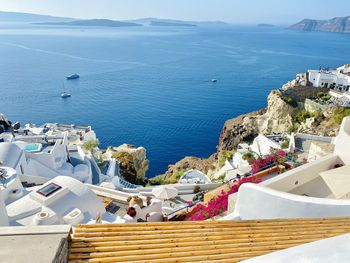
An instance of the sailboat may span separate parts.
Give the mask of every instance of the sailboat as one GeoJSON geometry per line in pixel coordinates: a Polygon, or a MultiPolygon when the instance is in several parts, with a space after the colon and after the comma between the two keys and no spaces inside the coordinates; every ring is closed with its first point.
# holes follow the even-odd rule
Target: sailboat
{"type": "Polygon", "coordinates": [[[63,82],[63,88],[64,88],[60,95],[62,99],[63,98],[67,98],[71,97],[71,94],[70,94],[65,91],[65,86],[63,82]]]}
{"type": "Polygon", "coordinates": [[[71,97],[71,94],[68,93],[64,91],[62,93],[61,91],[61,96],[62,98],[66,98],[71,97]]]}

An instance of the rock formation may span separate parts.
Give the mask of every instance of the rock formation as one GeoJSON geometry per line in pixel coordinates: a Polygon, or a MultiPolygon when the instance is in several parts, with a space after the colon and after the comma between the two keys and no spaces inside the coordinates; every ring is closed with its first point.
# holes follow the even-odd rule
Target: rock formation
{"type": "Polygon", "coordinates": [[[132,145],[126,144],[116,147],[109,147],[105,153],[111,157],[117,159],[120,164],[120,172],[123,177],[131,183],[135,183],[136,181],[144,179],[147,171],[149,167],[149,162],[146,156],[146,151],[144,147],[136,147],[132,145]]]}
{"type": "Polygon", "coordinates": [[[295,30],[310,31],[314,31],[335,32],[339,32],[350,33],[350,16],[346,16],[348,17],[338,17],[328,20],[319,20],[305,19],[296,24],[292,25],[290,28],[295,30]]]}
{"type": "Polygon", "coordinates": [[[220,136],[218,148],[218,152],[234,150],[240,143],[245,142],[250,143],[259,133],[270,134],[287,132],[293,125],[293,117],[298,111],[298,105],[292,106],[291,103],[286,102],[281,91],[273,90],[268,97],[268,105],[267,109],[263,109],[255,112],[239,116],[226,122],[220,136]]]}
{"type": "Polygon", "coordinates": [[[194,157],[187,157],[181,160],[175,164],[173,165],[169,165],[168,168],[167,172],[163,175],[163,179],[165,180],[172,181],[177,181],[175,180],[179,178],[174,178],[178,173],[182,171],[186,171],[192,169],[196,169],[201,171],[206,174],[211,173],[211,172],[214,168],[213,164],[215,159],[214,160],[213,156],[207,159],[194,157]]]}

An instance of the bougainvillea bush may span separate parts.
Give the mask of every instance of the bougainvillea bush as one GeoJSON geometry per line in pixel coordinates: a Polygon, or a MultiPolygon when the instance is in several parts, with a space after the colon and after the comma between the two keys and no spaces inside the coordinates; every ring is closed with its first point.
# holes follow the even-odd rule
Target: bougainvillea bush
{"type": "Polygon", "coordinates": [[[268,155],[266,155],[254,161],[253,162],[251,165],[251,172],[254,174],[268,168],[277,163],[284,162],[286,157],[286,153],[282,150],[277,150],[268,155]]]}
{"type": "Polygon", "coordinates": [[[196,205],[193,209],[191,215],[188,219],[190,221],[200,221],[212,218],[222,213],[227,211],[228,207],[228,196],[238,191],[240,186],[244,183],[260,183],[262,179],[258,179],[254,176],[250,176],[252,177],[242,178],[243,179],[233,181],[229,191],[222,191],[220,195],[210,201],[209,201],[207,205],[203,205],[202,203],[196,205]]]}

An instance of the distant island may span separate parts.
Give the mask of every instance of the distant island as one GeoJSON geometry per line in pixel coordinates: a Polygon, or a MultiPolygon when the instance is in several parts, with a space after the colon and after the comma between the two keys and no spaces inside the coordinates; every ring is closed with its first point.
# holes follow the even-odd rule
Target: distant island
{"type": "Polygon", "coordinates": [[[129,22],[124,22],[111,20],[105,19],[92,19],[88,20],[78,20],[66,22],[50,22],[36,23],[34,24],[49,25],[55,25],[74,26],[87,26],[106,27],[127,27],[138,26],[142,26],[142,24],[140,24],[129,22]]]}
{"type": "Polygon", "coordinates": [[[28,13],[10,12],[0,11],[0,22],[11,23],[30,23],[36,25],[46,25],[69,26],[84,26],[107,27],[126,27],[147,26],[180,27],[212,26],[226,26],[230,24],[220,21],[187,21],[171,19],[147,18],[143,18],[139,19],[118,21],[114,20],[106,19],[81,19],[65,17],[60,17],[28,13]]]}
{"type": "Polygon", "coordinates": [[[332,19],[326,20],[321,20],[305,19],[296,24],[290,26],[290,29],[296,30],[309,31],[314,31],[333,32],[350,33],[350,16],[346,16],[348,17],[337,17],[332,19]]]}
{"type": "Polygon", "coordinates": [[[34,14],[28,13],[10,12],[0,11],[0,22],[19,22],[23,23],[44,22],[67,22],[75,20],[76,19],[64,17],[57,17],[53,16],[45,15],[34,14]]]}
{"type": "Polygon", "coordinates": [[[172,22],[156,21],[150,21],[150,26],[169,26],[174,27],[172,26],[181,27],[195,27],[198,25],[186,23],[180,22],[172,22]]]}
{"type": "Polygon", "coordinates": [[[270,24],[262,23],[257,25],[259,27],[274,27],[274,25],[270,24]]]}

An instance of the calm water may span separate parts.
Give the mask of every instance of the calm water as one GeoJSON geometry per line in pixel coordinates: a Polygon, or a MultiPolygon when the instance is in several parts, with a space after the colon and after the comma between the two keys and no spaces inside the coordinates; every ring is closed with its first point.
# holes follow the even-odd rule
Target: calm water
{"type": "Polygon", "coordinates": [[[323,65],[333,67],[350,62],[350,34],[314,33],[295,32],[279,28],[237,27],[195,28],[164,28],[100,29],[59,28],[0,25],[0,111],[14,121],[41,123],[46,122],[57,122],[81,124],[91,124],[96,131],[103,147],[127,143],[145,146],[151,163],[148,177],[164,172],[168,165],[188,155],[206,157],[215,151],[221,129],[225,120],[266,106],[266,96],[271,89],[277,88],[300,72],[323,65]],[[72,97],[65,101],[59,97],[64,82],[72,97]],[[76,81],[65,81],[65,76],[73,73],[81,74],[81,78],[76,81]],[[218,83],[210,83],[211,78],[218,78],[218,83]]]}

